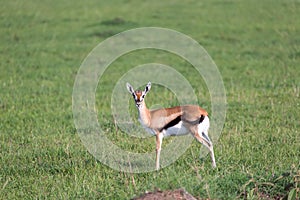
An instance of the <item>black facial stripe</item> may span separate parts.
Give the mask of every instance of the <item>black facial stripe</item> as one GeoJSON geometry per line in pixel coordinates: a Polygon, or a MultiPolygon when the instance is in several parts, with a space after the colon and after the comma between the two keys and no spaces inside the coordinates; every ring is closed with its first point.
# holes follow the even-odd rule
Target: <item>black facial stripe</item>
{"type": "Polygon", "coordinates": [[[176,125],[177,124],[181,121],[181,115],[171,121],[163,127],[160,129],[159,130],[160,132],[169,128],[176,125]]]}

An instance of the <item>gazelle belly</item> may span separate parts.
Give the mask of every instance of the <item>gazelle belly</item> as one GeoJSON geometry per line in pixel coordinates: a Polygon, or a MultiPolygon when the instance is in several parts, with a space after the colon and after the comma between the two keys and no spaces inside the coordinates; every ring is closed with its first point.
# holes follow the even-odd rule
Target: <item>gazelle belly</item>
{"type": "Polygon", "coordinates": [[[188,134],[189,131],[184,127],[182,121],[181,121],[175,125],[164,130],[163,131],[164,136],[175,136],[188,134]]]}

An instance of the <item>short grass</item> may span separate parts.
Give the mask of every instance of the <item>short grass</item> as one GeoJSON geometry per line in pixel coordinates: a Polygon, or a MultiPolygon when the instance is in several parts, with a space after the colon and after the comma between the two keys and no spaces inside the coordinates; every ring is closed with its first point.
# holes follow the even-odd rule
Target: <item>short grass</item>
{"type": "MultiPolygon", "coordinates": [[[[150,191],[156,188],[167,189],[185,188],[188,192],[199,198],[220,199],[229,199],[244,198],[248,199],[277,198],[287,196],[300,198],[299,190],[300,164],[300,126],[299,122],[300,60],[300,1],[261,1],[257,0],[249,1],[148,1],[143,2],[135,0],[113,1],[25,1],[17,0],[3,2],[0,11],[0,42],[0,199],[129,199],[146,191],[150,191]],[[82,61],[95,46],[106,38],[121,31],[143,26],[154,26],[174,29],[190,36],[202,44],[217,64],[223,79],[227,95],[227,117],[221,137],[215,145],[215,151],[218,168],[212,169],[208,158],[203,160],[199,159],[200,145],[195,142],[175,163],[157,172],[134,174],[120,172],[113,170],[94,159],[83,146],[74,126],[72,111],[72,91],[77,71],[82,61]]],[[[201,105],[210,110],[209,95],[201,78],[195,77],[191,66],[177,57],[150,50],[144,50],[124,56],[113,63],[99,84],[105,85],[97,94],[97,106],[100,121],[107,127],[107,134],[124,149],[133,147],[137,151],[152,151],[154,147],[154,138],[147,138],[141,145],[140,140],[133,140],[125,133],[117,134],[110,108],[111,91],[117,81],[125,71],[136,65],[151,62],[155,62],[172,65],[188,79],[201,99],[201,105]]],[[[170,106],[176,103],[169,91],[154,87],[147,97],[148,103],[170,106]]],[[[133,105],[130,111],[135,112],[133,105]]]]}

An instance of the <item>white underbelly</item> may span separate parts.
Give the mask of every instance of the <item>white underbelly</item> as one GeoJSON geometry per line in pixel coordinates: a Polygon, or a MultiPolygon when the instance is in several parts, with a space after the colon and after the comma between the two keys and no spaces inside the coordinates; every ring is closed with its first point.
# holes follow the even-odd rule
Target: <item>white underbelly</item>
{"type": "Polygon", "coordinates": [[[188,134],[189,131],[184,127],[182,122],[180,121],[179,123],[174,126],[170,127],[167,129],[163,130],[164,137],[165,136],[175,136],[188,134]]]}
{"type": "MultiPolygon", "coordinates": [[[[174,126],[170,127],[167,129],[165,129],[162,131],[164,136],[166,137],[167,136],[175,136],[188,134],[190,132],[182,125],[184,124],[180,121],[179,123],[174,126]]],[[[155,129],[154,131],[153,129],[146,126],[142,124],[144,129],[146,130],[146,132],[150,133],[152,135],[156,135],[155,129]]]]}
{"type": "MultiPolygon", "coordinates": [[[[189,131],[183,124],[181,120],[179,123],[162,131],[164,136],[175,136],[184,135],[189,133],[189,131]]],[[[204,120],[199,124],[197,126],[199,135],[200,134],[204,133],[207,135],[210,124],[208,116],[205,116],[204,120]]],[[[155,130],[149,127],[148,127],[142,123],[141,123],[143,127],[146,131],[152,135],[156,135],[156,134],[155,130]]]]}

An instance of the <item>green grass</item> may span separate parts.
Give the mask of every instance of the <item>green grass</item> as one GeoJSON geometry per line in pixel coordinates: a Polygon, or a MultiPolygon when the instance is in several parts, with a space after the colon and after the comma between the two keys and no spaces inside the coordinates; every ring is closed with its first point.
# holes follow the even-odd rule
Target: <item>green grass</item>
{"type": "MultiPolygon", "coordinates": [[[[249,198],[254,199],[282,197],[297,191],[299,199],[300,153],[300,114],[299,110],[300,72],[300,5],[299,1],[256,1],[173,1],[141,2],[136,0],[116,1],[18,1],[3,1],[0,10],[0,141],[0,199],[129,199],[146,191],[150,191],[156,188],[167,189],[185,188],[188,192],[199,198],[222,199],[249,198]],[[97,161],[87,152],[77,133],[73,122],[72,105],[72,92],[76,74],[83,60],[96,45],[108,37],[121,31],[144,26],[154,26],[174,29],[190,36],[202,44],[216,63],[223,78],[227,96],[227,117],[221,137],[215,145],[217,168],[212,170],[209,158],[203,160],[199,159],[200,145],[195,142],[175,163],[157,172],[132,174],[115,171],[97,161]]],[[[110,105],[111,92],[117,80],[129,69],[137,65],[150,62],[157,62],[173,66],[190,81],[201,101],[201,105],[210,111],[209,94],[201,77],[195,77],[191,66],[176,56],[151,50],[142,50],[125,55],[112,64],[100,82],[104,87],[97,91],[97,105],[99,119],[104,125],[110,138],[123,148],[144,152],[154,150],[154,137],[143,140],[133,140],[125,133],[117,134],[111,114],[110,105]]],[[[171,106],[177,103],[169,91],[154,85],[147,98],[149,105],[159,104],[165,106],[171,106]]],[[[132,104],[129,109],[135,114],[135,109],[132,104]]]]}

